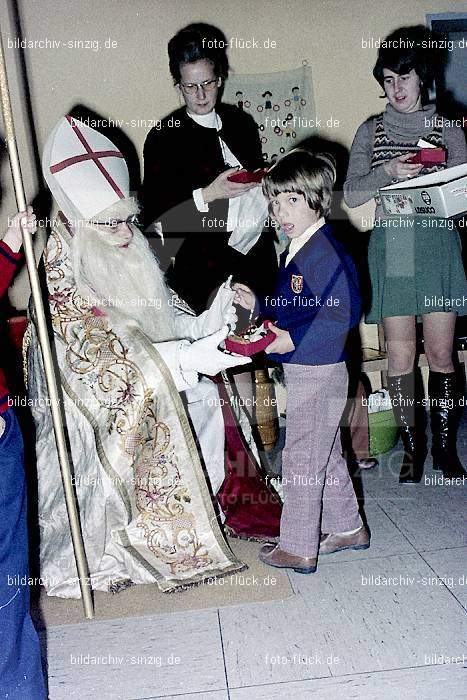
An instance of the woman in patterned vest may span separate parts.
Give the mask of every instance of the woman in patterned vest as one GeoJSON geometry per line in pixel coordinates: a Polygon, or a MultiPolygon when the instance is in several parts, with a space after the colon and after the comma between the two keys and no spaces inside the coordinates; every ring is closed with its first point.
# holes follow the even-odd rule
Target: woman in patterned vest
{"type": "Polygon", "coordinates": [[[434,77],[435,51],[421,48],[427,40],[427,30],[418,26],[395,31],[382,43],[373,74],[384,91],[387,102],[384,112],[367,120],[359,127],[352,145],[344,195],[347,206],[356,207],[374,199],[376,203],[375,222],[369,245],[369,265],[372,288],[372,304],[366,319],[369,324],[383,322],[388,352],[388,386],[405,453],[399,479],[403,483],[415,483],[421,480],[427,451],[422,404],[415,401],[416,317],[423,322],[424,346],[429,366],[429,389],[431,416],[433,468],[442,470],[445,477],[453,478],[465,475],[456,450],[456,433],[459,408],[452,354],[456,315],[467,314],[467,285],[462,263],[460,240],[452,220],[390,216],[384,214],[378,195],[379,188],[410,178],[467,162],[463,130],[437,114],[436,107],[428,102],[428,92],[434,77]],[[430,167],[411,163],[420,139],[447,150],[446,162],[430,167]]]}

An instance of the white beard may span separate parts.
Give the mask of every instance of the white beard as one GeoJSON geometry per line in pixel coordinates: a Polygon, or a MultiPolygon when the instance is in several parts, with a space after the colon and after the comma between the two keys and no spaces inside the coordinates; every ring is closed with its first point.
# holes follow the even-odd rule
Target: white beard
{"type": "Polygon", "coordinates": [[[109,243],[109,234],[105,234],[89,224],[86,228],[78,227],[72,240],[72,251],[74,274],[78,293],[86,301],[102,310],[113,323],[128,325],[137,324],[153,342],[162,342],[175,339],[175,328],[173,307],[170,303],[171,297],[156,259],[151,250],[147,241],[139,230],[132,225],[133,237],[127,249],[109,243]]]}

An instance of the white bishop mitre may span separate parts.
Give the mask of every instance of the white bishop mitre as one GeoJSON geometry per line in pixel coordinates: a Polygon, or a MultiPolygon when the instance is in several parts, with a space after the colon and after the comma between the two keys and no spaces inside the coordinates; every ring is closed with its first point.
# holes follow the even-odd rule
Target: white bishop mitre
{"type": "Polygon", "coordinates": [[[108,138],[84,123],[70,116],[66,116],[59,120],[49,137],[43,151],[42,166],[45,179],[60,209],[70,221],[88,220],[117,202],[121,199],[129,197],[129,178],[128,169],[122,153],[108,138]]]}

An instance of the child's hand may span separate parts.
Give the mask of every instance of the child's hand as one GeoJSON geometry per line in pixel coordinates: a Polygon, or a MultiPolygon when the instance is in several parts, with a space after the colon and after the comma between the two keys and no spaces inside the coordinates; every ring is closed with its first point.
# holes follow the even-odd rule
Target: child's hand
{"type": "Polygon", "coordinates": [[[256,303],[256,296],[249,287],[243,284],[239,283],[235,283],[230,286],[236,293],[233,302],[248,310],[254,310],[256,303]]]}
{"type": "Polygon", "coordinates": [[[295,348],[294,344],[288,331],[279,328],[272,324],[269,324],[268,329],[276,334],[276,339],[270,344],[269,344],[265,350],[265,353],[268,354],[272,353],[283,354],[293,351],[295,348]]]}
{"type": "Polygon", "coordinates": [[[21,223],[32,234],[37,231],[37,224],[36,217],[31,206],[27,206],[27,212],[21,212],[15,215],[11,220],[7,231],[3,239],[3,240],[10,248],[15,253],[19,252],[22,244],[22,240],[21,223]]]}

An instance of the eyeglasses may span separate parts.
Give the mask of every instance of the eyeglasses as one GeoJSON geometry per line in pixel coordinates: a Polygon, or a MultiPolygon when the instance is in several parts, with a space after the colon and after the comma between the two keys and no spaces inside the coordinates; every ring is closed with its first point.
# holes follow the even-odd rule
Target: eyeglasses
{"type": "Polygon", "coordinates": [[[128,226],[136,225],[135,226],[139,225],[139,223],[137,215],[132,215],[125,220],[121,220],[111,219],[103,222],[97,221],[92,221],[93,226],[94,225],[106,227],[112,231],[116,230],[119,225],[124,224],[128,226]]]}
{"type": "Polygon", "coordinates": [[[206,80],[200,83],[189,83],[187,84],[183,83],[179,83],[179,84],[183,91],[187,94],[195,94],[198,89],[202,89],[207,92],[213,91],[218,85],[218,78],[213,78],[215,79],[206,80]]]}

